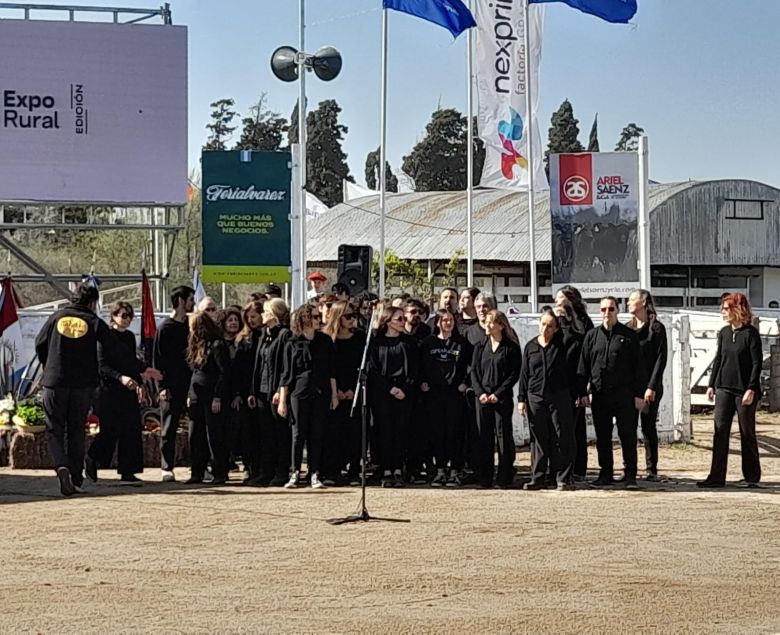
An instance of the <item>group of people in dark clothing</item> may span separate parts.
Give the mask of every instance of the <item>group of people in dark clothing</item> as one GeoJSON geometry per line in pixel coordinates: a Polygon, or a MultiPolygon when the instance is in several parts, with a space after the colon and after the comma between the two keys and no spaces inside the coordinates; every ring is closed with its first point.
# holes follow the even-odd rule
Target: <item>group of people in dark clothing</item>
{"type": "MultiPolygon", "coordinates": [[[[618,300],[607,296],[600,301],[601,324],[595,328],[578,289],[566,285],[540,314],[538,335],[521,346],[508,318],[497,307],[494,297],[475,288],[443,290],[432,316],[423,302],[407,296],[385,301],[374,296],[313,298],[291,314],[277,287],[271,286],[244,306],[218,310],[213,302],[194,305],[194,290],[183,286],[171,291],[172,314],[158,325],[150,369],[138,360],[129,327],[134,311],[126,302],[112,306],[110,328],[95,315],[97,290],[84,286],[73,305],[52,315],[37,338],[36,350],[44,366],[44,401],[50,442],[63,495],[78,491],[85,475],[96,481],[98,468],[109,468],[117,442],[120,482],[137,485],[142,467],[139,397],[142,381],[157,381],[160,402],[162,480],[174,481],[176,433],[182,413],[189,414],[190,483],[224,483],[240,457],[248,485],[321,488],[334,485],[360,485],[362,450],[360,408],[352,408],[365,349],[365,385],[369,409],[368,442],[372,478],[384,487],[402,487],[410,483],[444,487],[467,485],[511,487],[515,479],[515,446],[512,421],[515,407],[528,419],[531,435],[531,477],[523,489],[573,489],[587,474],[586,407],[592,408],[600,473],[591,485],[638,488],[637,427],[642,427],[648,480],[658,480],[658,439],[656,424],[667,357],[667,337],[648,290],[635,290],[628,299],[629,323],[618,322],[618,300]],[[91,406],[99,406],[101,431],[84,457],[83,420],[91,406]],[[623,476],[615,481],[611,441],[615,424],[622,448],[623,476]]],[[[724,485],[730,426],[735,412],[739,420],[745,481],[756,485],[760,479],[754,415],[760,391],[761,345],[745,296],[735,293],[723,300],[723,316],[730,324],[720,332],[710,392],[716,399],[716,427],[712,471],[701,487],[720,487],[724,485]]]]}

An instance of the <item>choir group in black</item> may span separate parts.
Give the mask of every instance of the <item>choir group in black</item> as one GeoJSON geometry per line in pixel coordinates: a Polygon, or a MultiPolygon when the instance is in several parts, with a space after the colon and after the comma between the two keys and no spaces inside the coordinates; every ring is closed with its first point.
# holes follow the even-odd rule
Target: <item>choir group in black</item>
{"type": "MultiPolygon", "coordinates": [[[[178,286],[171,294],[173,313],[158,326],[151,369],[137,360],[132,332],[133,307],[121,301],[112,307],[110,329],[96,315],[96,290],[82,286],[72,305],[52,315],[37,337],[36,350],[44,366],[43,399],[49,438],[63,495],[80,491],[85,475],[96,481],[99,468],[109,468],[117,444],[120,482],[138,486],[142,469],[140,396],[142,382],[157,381],[161,420],[162,480],[174,481],[176,434],[182,413],[189,414],[190,483],[224,484],[240,458],[248,485],[316,488],[360,484],[362,445],[360,410],[352,408],[368,332],[371,336],[366,355],[366,392],[369,406],[368,451],[371,480],[387,488],[407,485],[509,487],[515,482],[515,447],[512,420],[515,406],[530,422],[532,477],[522,486],[529,491],[552,487],[566,491],[585,481],[587,469],[586,407],[591,406],[600,472],[590,485],[638,488],[637,427],[642,427],[647,480],[658,480],[658,438],[656,426],[667,356],[667,336],[648,290],[635,290],[628,299],[629,323],[618,322],[618,301],[609,296],[600,300],[601,325],[594,327],[578,289],[567,285],[558,291],[554,305],[541,310],[538,333],[521,348],[516,333],[489,293],[445,288],[431,317],[424,303],[408,296],[382,301],[368,292],[349,299],[346,289],[334,287],[335,294],[315,297],[291,314],[278,287],[270,285],[245,306],[219,310],[208,297],[195,308],[193,289],[178,286]],[[90,406],[100,413],[100,431],[85,457],[82,422],[90,406]],[[622,447],[623,477],[615,481],[612,444],[614,425],[622,447]]],[[[730,427],[736,413],[741,434],[743,475],[748,485],[757,485],[761,477],[754,418],[760,390],[761,344],[745,295],[733,293],[722,300],[722,315],[728,324],[720,333],[708,396],[715,399],[715,432],[711,472],[699,487],[722,487],[725,483],[730,427]]]]}

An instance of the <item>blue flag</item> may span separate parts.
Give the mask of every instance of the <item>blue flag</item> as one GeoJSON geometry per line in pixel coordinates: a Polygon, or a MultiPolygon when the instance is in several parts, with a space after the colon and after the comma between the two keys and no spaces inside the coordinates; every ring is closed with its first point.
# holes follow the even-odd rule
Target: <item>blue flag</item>
{"type": "Polygon", "coordinates": [[[476,22],[466,5],[460,0],[383,0],[383,7],[406,13],[434,23],[447,29],[456,37],[465,30],[476,26],[476,22]]]}
{"type": "Polygon", "coordinates": [[[634,16],[637,10],[637,0],[528,0],[533,3],[563,2],[571,7],[613,23],[628,23],[630,19],[634,16]]]}

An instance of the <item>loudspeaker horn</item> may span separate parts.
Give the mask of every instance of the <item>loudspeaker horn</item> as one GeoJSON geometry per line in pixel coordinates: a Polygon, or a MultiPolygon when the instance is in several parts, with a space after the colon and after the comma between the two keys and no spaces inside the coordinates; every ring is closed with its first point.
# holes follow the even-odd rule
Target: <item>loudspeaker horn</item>
{"type": "Polygon", "coordinates": [[[335,79],[339,74],[342,67],[342,59],[341,55],[335,48],[328,46],[324,46],[315,53],[312,60],[312,67],[317,77],[324,81],[329,81],[335,79]]]}
{"type": "Polygon", "coordinates": [[[272,71],[277,78],[286,82],[292,82],[298,79],[299,66],[296,58],[298,52],[295,48],[287,46],[283,46],[278,48],[272,53],[271,64],[272,71]]]}

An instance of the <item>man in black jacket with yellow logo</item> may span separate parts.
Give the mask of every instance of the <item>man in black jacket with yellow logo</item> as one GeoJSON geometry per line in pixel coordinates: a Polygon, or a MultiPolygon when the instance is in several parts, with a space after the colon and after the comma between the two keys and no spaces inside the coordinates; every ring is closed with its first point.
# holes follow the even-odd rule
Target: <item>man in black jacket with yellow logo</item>
{"type": "Polygon", "coordinates": [[[43,367],[43,407],[46,418],[48,443],[63,495],[70,496],[79,491],[83,481],[85,424],[99,381],[98,342],[110,352],[115,345],[107,325],[95,312],[99,297],[98,288],[82,282],[76,289],[71,304],[52,314],[35,339],[36,353],[43,367]]]}
{"type": "MultiPolygon", "coordinates": [[[[578,371],[584,385],[590,385],[592,415],[596,434],[600,475],[592,484],[598,486],[614,484],[612,442],[613,419],[616,423],[621,444],[625,468],[623,481],[628,489],[637,489],[637,439],[636,410],[644,407],[643,397],[647,382],[644,365],[641,361],[637,335],[632,329],[618,322],[616,298],[609,296],[601,299],[600,306],[602,325],[587,332],[583,342],[578,371]]],[[[581,405],[587,405],[588,395],[581,395],[581,405]]]]}

